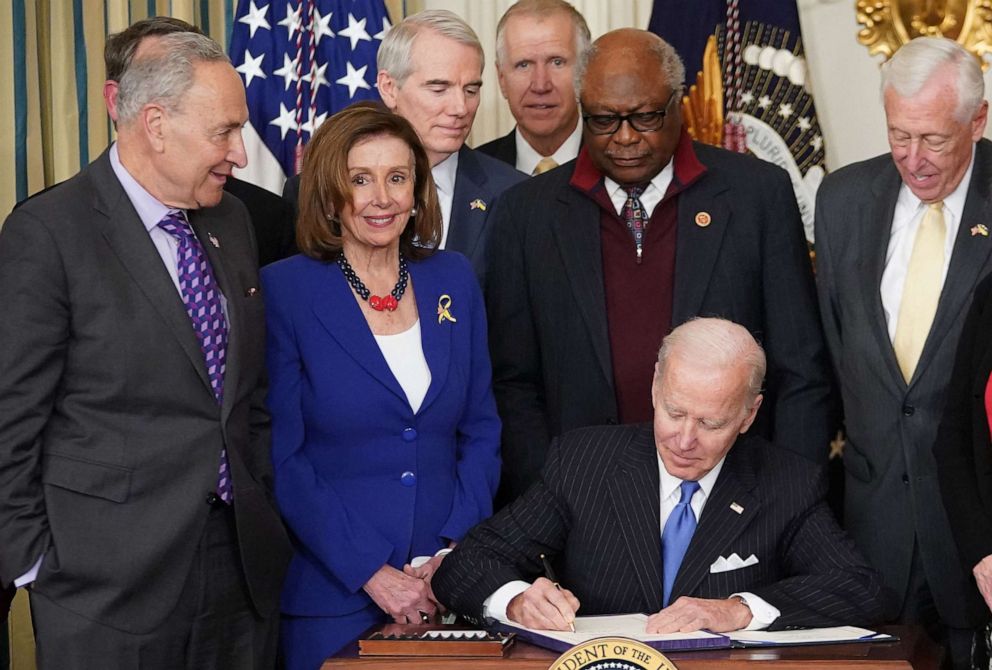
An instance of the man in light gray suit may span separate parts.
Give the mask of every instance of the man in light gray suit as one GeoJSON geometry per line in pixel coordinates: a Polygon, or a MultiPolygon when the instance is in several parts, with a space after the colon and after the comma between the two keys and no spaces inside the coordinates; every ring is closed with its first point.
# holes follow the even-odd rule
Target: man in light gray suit
{"type": "Polygon", "coordinates": [[[251,225],[245,206],[222,191],[232,168],[246,163],[240,128],[248,118],[243,85],[220,46],[200,34],[166,34],[136,57],[119,83],[117,143],[75,177],[28,201],[9,216],[0,234],[0,381],[0,586],[30,586],[41,668],[263,668],[274,666],[277,602],[290,548],[272,500],[264,374],[264,318],[251,225]]]}
{"type": "Polygon", "coordinates": [[[907,44],[883,67],[883,94],[891,153],[849,166],[828,176],[819,191],[815,219],[819,300],[826,337],[843,398],[847,442],[845,452],[845,528],[881,575],[889,597],[890,617],[899,622],[924,624],[932,635],[947,645],[955,667],[968,667],[972,631],[979,622],[974,586],[959,560],[941,498],[932,449],[941,415],[958,337],[976,282],[992,269],[990,230],[992,223],[992,143],[982,139],[988,113],[981,70],[974,58],[954,42],[941,38],[919,38],[907,44]]]}

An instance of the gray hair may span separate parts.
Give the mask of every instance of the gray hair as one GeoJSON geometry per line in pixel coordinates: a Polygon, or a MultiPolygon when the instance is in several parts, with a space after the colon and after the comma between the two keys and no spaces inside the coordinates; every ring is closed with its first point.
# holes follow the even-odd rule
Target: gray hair
{"type": "Polygon", "coordinates": [[[881,67],[881,93],[884,99],[885,92],[890,86],[901,98],[912,98],[921,90],[941,68],[950,66],[956,70],[955,86],[958,96],[955,118],[960,122],[970,121],[978,111],[984,99],[985,84],[981,68],[977,60],[957,42],[943,37],[916,37],[904,45],[886,62],[881,67]]]}
{"type": "Polygon", "coordinates": [[[482,46],[476,34],[470,26],[453,12],[446,10],[425,10],[407,17],[393,27],[383,39],[378,50],[377,61],[377,70],[387,72],[398,85],[402,86],[413,71],[412,48],[417,35],[424,30],[432,30],[443,36],[477,50],[480,60],[480,75],[486,63],[482,46]]]}
{"type": "Polygon", "coordinates": [[[766,357],[762,348],[748,330],[740,325],[722,318],[695,318],[677,327],[664,339],[658,354],[658,373],[656,380],[661,378],[668,360],[675,350],[685,360],[696,361],[724,369],[743,363],[748,367],[746,394],[746,408],[750,410],[761,391],[766,371],[766,357]]]}
{"type": "MultiPolygon", "coordinates": [[[[646,31],[635,31],[650,36],[649,49],[657,58],[665,76],[666,82],[673,91],[683,89],[685,78],[685,69],[682,60],[674,48],[661,38],[646,31]]],[[[578,60],[574,73],[576,95],[580,95],[582,88],[582,82],[587,71],[589,62],[599,55],[601,48],[600,43],[602,36],[582,53],[578,60]]]]}
{"type": "Polygon", "coordinates": [[[178,32],[159,36],[153,48],[139,54],[126,69],[120,79],[117,101],[119,123],[126,124],[134,120],[145,105],[152,103],[160,104],[171,112],[178,111],[194,78],[194,65],[200,62],[230,62],[223,50],[217,43],[205,35],[189,32],[178,32]]]}
{"type": "Polygon", "coordinates": [[[540,18],[544,18],[559,12],[566,14],[571,21],[574,31],[573,42],[577,61],[589,49],[591,41],[591,33],[583,16],[575,7],[565,0],[520,0],[507,9],[499,21],[496,33],[496,62],[501,67],[505,65],[506,50],[505,25],[512,16],[530,16],[540,18]]]}

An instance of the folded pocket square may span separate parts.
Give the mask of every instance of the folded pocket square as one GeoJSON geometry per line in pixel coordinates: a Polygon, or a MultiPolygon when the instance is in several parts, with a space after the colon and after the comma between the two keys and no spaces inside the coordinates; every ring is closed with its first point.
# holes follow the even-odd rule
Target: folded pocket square
{"type": "Polygon", "coordinates": [[[720,573],[739,569],[755,565],[759,562],[757,557],[752,553],[747,559],[742,559],[736,552],[727,557],[719,557],[710,565],[710,573],[720,573]]]}

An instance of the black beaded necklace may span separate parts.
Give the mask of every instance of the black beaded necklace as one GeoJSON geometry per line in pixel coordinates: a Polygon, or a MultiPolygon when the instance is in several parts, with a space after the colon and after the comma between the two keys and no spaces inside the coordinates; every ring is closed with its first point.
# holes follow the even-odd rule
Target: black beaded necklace
{"type": "Polygon", "coordinates": [[[353,290],[376,311],[395,311],[398,306],[398,302],[404,294],[408,283],[409,274],[406,261],[402,254],[399,255],[399,273],[397,282],[390,294],[384,297],[372,294],[355,272],[342,251],[336,262],[353,290]]]}

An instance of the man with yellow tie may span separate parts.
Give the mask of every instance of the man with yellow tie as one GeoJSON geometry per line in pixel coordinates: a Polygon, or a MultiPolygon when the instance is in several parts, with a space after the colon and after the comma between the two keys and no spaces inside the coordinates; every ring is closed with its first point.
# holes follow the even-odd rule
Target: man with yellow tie
{"type": "Polygon", "coordinates": [[[816,215],[817,283],[824,329],[842,396],[847,440],[844,452],[845,482],[845,527],[881,576],[889,598],[889,617],[897,622],[923,624],[931,635],[947,646],[954,667],[968,667],[973,629],[981,622],[969,568],[960,561],[941,499],[932,449],[943,407],[959,333],[976,283],[992,269],[988,228],[992,223],[992,143],[982,138],[988,116],[982,73],[976,60],[951,39],[918,37],[901,48],[882,68],[882,89],[891,153],[843,168],[826,178],[818,193],[816,215]]]}

